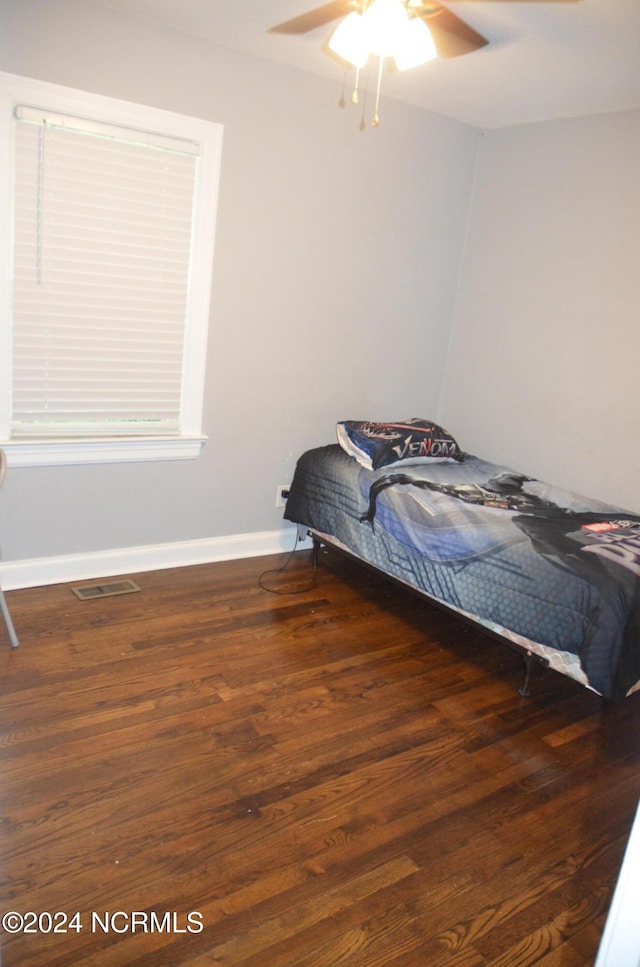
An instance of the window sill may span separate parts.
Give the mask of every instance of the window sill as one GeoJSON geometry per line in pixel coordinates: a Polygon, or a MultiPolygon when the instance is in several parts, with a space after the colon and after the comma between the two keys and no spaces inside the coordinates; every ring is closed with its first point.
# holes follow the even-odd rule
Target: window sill
{"type": "Polygon", "coordinates": [[[179,460],[198,458],[207,436],[155,437],[70,439],[40,439],[0,441],[0,447],[5,451],[8,467],[54,466],[129,462],[179,460]]]}

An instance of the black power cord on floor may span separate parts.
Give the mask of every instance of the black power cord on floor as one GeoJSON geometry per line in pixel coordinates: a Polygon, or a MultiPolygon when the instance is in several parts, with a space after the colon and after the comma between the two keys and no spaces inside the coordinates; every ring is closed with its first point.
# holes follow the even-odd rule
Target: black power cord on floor
{"type": "Polygon", "coordinates": [[[264,590],[271,593],[284,595],[305,593],[314,589],[317,587],[317,578],[316,574],[317,570],[315,564],[313,567],[313,578],[311,583],[305,587],[286,590],[267,586],[264,582],[265,577],[269,575],[282,574],[290,564],[296,551],[297,543],[304,539],[297,529],[295,537],[294,544],[285,562],[281,567],[267,570],[261,573],[258,579],[259,586],[264,590]]]}

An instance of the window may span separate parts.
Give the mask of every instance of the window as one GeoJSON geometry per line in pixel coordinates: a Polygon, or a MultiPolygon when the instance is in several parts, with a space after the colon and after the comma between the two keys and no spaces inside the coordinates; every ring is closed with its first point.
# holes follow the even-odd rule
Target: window
{"type": "Polygon", "coordinates": [[[203,444],[202,407],[222,129],[220,125],[0,73],[3,102],[0,123],[7,150],[1,162],[0,210],[5,212],[1,244],[11,269],[2,297],[0,324],[0,439],[13,465],[195,457],[203,444]]]}

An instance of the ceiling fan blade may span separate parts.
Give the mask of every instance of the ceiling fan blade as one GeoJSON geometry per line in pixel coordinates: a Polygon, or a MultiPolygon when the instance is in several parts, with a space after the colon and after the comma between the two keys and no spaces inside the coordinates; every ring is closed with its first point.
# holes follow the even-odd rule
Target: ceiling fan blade
{"type": "Polygon", "coordinates": [[[445,58],[453,57],[472,52],[487,45],[489,41],[446,8],[434,3],[426,4],[424,13],[417,15],[426,22],[433,39],[439,56],[445,58]],[[434,12],[433,7],[439,7],[434,12]]]}
{"type": "MultiPolygon", "coordinates": [[[[582,2],[582,0],[490,0],[494,3],[499,2],[517,2],[521,3],[526,2],[533,2],[537,3],[541,2],[552,3],[569,3],[582,2]]],[[[458,0],[458,2],[477,2],[477,0],[458,0]]]]}
{"type": "Polygon", "coordinates": [[[354,9],[355,5],[352,0],[333,0],[331,2],[270,28],[268,32],[288,34],[298,34],[305,33],[346,15],[354,9]]]}

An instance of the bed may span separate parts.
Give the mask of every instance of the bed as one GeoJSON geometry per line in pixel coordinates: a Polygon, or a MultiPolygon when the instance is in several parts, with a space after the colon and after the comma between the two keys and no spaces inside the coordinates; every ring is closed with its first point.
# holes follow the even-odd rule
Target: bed
{"type": "Polygon", "coordinates": [[[526,695],[532,662],[538,661],[576,680],[608,700],[620,700],[640,687],[640,515],[581,496],[462,451],[453,437],[432,421],[414,419],[397,423],[348,421],[338,424],[338,442],[306,451],[298,461],[286,505],[284,517],[312,536],[315,548],[327,543],[474,623],[522,653],[526,668],[522,690],[526,695]]]}

